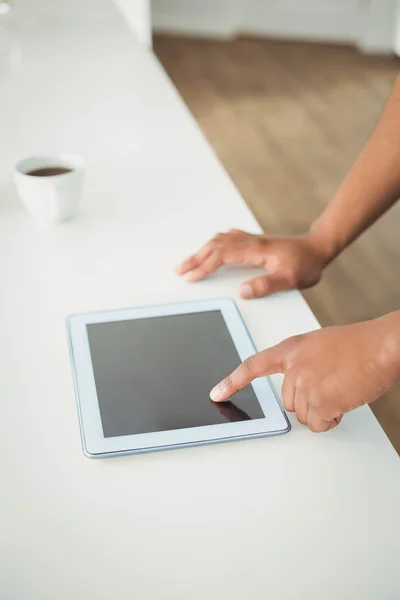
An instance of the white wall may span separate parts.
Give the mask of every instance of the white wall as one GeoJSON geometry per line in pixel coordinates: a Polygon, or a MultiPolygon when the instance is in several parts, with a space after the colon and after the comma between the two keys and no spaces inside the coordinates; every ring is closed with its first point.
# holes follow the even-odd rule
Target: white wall
{"type": "Polygon", "coordinates": [[[260,0],[248,0],[244,10],[242,27],[246,31],[275,36],[319,39],[345,42],[354,41],[357,28],[357,18],[359,14],[359,0],[268,0],[264,2],[260,0]]]}
{"type": "Polygon", "coordinates": [[[152,0],[152,16],[154,28],[158,30],[173,31],[196,35],[228,37],[241,32],[251,34],[288,38],[315,39],[338,42],[350,42],[358,45],[365,50],[386,52],[393,49],[395,8],[397,0],[152,0]]]}
{"type": "Polygon", "coordinates": [[[152,0],[152,20],[154,29],[187,33],[197,35],[214,36],[223,37],[233,35],[236,31],[241,19],[242,5],[242,0],[152,0]]]}
{"type": "Polygon", "coordinates": [[[359,39],[359,46],[366,51],[396,51],[395,42],[396,25],[398,20],[397,0],[368,0],[367,6],[363,12],[363,17],[359,39]]]}
{"type": "Polygon", "coordinates": [[[395,21],[394,42],[394,50],[397,55],[400,56],[400,0],[395,0],[396,2],[396,16],[395,21]]]}

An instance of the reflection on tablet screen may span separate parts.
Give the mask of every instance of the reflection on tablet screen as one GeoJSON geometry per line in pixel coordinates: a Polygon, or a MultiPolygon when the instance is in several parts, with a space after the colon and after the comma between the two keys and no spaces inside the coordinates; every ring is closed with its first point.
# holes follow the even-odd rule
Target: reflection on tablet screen
{"type": "Polygon", "coordinates": [[[230,401],[225,401],[227,402],[212,403],[217,410],[219,410],[220,414],[224,416],[228,421],[233,422],[238,422],[242,421],[251,420],[251,417],[244,411],[237,407],[234,403],[230,401]]]}

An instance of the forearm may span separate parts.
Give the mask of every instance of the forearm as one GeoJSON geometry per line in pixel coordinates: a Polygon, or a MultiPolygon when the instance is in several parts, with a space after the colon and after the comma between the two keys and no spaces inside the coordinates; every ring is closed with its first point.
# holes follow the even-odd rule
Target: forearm
{"type": "Polygon", "coordinates": [[[400,76],[395,85],[382,116],[374,132],[364,148],[356,162],[349,172],[333,199],[322,214],[311,226],[310,233],[317,242],[329,262],[371,225],[387,210],[396,202],[400,195],[400,76]]]}

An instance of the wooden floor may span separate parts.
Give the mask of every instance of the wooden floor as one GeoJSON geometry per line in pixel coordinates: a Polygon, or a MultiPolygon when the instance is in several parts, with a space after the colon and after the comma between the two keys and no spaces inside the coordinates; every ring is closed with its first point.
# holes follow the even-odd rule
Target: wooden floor
{"type": "MultiPolygon", "coordinates": [[[[239,39],[227,42],[160,36],[155,36],[154,50],[265,232],[294,234],[305,231],[329,201],[375,124],[400,68],[396,58],[363,56],[351,48],[250,39],[239,39]]],[[[343,324],[375,317],[400,307],[400,203],[376,225],[329,267],[323,280],[317,287],[305,293],[306,298],[322,325],[343,324]]],[[[371,407],[400,454],[400,384],[371,407]]]]}

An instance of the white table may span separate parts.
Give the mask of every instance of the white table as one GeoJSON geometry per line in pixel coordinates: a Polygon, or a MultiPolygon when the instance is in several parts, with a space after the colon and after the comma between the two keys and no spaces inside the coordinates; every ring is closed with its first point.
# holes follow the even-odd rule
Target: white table
{"type": "MultiPolygon", "coordinates": [[[[326,435],[314,435],[292,418],[293,431],[284,437],[93,462],[82,455],[64,323],[69,313],[152,303],[234,295],[246,271],[226,271],[195,287],[186,284],[172,273],[173,265],[218,230],[234,226],[257,231],[256,223],[153,55],[135,44],[126,25],[108,0],[73,0],[58,4],[34,25],[21,27],[21,52],[12,74],[2,71],[0,86],[0,288],[0,388],[1,418],[0,451],[0,597],[5,600],[185,600],[222,599],[398,600],[400,596],[400,461],[368,407],[348,415],[339,428],[326,435]],[[37,228],[21,207],[9,182],[12,165],[20,155],[65,149],[79,153],[87,160],[87,180],[79,219],[52,229],[37,228]],[[93,19],[87,7],[96,3],[97,11],[93,19]]],[[[275,343],[284,337],[316,328],[318,323],[298,293],[288,293],[253,302],[237,301],[259,349],[275,343]]],[[[30,12],[33,0],[18,0],[30,12]]]]}

